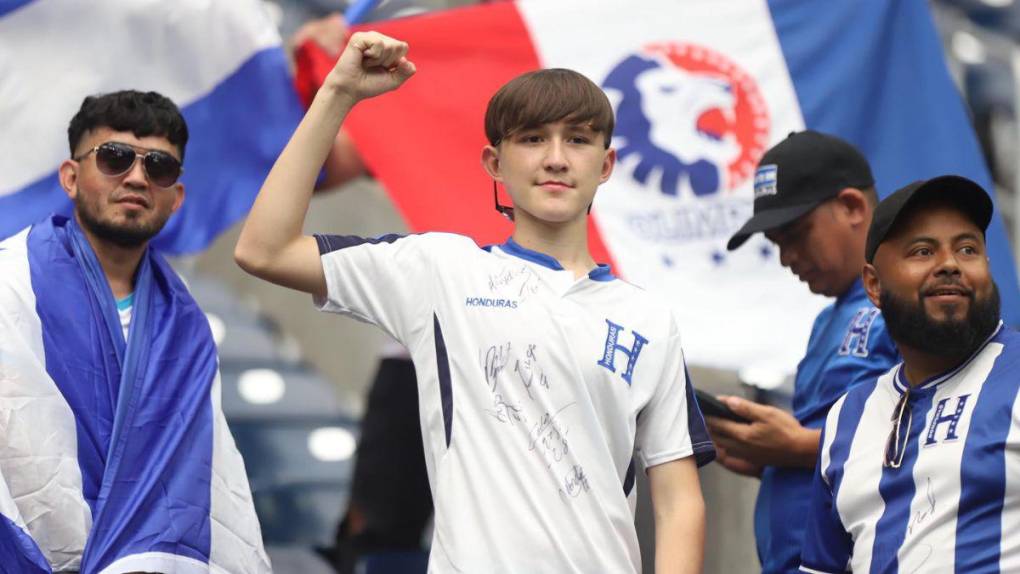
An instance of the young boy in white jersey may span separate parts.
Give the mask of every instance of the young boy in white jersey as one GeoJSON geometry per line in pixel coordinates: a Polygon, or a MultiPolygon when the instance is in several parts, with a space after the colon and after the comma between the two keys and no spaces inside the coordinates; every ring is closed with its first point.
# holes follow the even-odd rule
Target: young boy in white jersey
{"type": "Polygon", "coordinates": [[[359,101],[397,88],[415,72],[404,43],[372,32],[354,34],[265,183],[239,238],[235,256],[241,268],[264,279],[313,294],[319,307],[378,325],[408,347],[418,372],[420,412],[426,459],[436,510],[430,567],[431,572],[640,572],[641,564],[633,518],[634,453],[648,472],[656,522],[657,572],[701,572],[705,511],[695,466],[715,456],[687,379],[676,319],[665,303],[613,276],[607,266],[595,264],[587,248],[587,213],[596,188],[611,175],[616,153],[608,147],[613,125],[611,106],[596,85],[570,70],[542,70],[513,80],[492,97],[485,121],[490,144],[482,152],[483,167],[513,198],[514,234],[505,244],[480,248],[466,237],[439,233],[369,239],[346,236],[304,236],[301,228],[319,169],[346,114],[359,101]]]}

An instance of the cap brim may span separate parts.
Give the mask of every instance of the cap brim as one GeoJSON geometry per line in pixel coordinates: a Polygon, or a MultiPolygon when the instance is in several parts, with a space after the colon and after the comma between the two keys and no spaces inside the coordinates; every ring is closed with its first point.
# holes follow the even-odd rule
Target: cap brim
{"type": "Polygon", "coordinates": [[[756,214],[741,227],[730,239],[727,244],[727,250],[732,251],[740,247],[752,235],[759,232],[763,232],[778,228],[791,222],[806,214],[823,202],[823,199],[815,202],[768,210],[756,214]]]}

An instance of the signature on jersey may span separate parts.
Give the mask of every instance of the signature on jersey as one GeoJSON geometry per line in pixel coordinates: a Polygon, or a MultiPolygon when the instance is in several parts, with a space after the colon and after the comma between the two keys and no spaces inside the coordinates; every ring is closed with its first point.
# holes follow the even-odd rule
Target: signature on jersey
{"type": "Polygon", "coordinates": [[[560,494],[568,497],[575,498],[584,492],[585,493],[590,491],[590,486],[586,475],[583,468],[579,465],[574,465],[566,474],[563,479],[563,486],[560,490],[560,494]]]}
{"type": "Polygon", "coordinates": [[[513,268],[505,268],[494,274],[490,274],[488,285],[491,292],[496,293],[507,291],[513,293],[523,301],[529,296],[537,292],[538,288],[538,276],[530,269],[523,264],[522,266],[513,268]]]}
{"type": "Polygon", "coordinates": [[[549,381],[547,377],[539,364],[535,352],[536,344],[529,344],[523,360],[517,359],[515,363],[514,370],[518,375],[522,384],[527,392],[529,398],[533,400],[534,398],[531,393],[531,386],[537,382],[541,386],[547,389],[549,388],[549,381]]]}
{"type": "Polygon", "coordinates": [[[557,420],[557,416],[566,409],[576,404],[572,402],[564,406],[554,413],[545,412],[536,424],[531,428],[529,450],[532,451],[539,450],[557,462],[561,461],[569,451],[569,445],[567,439],[568,430],[557,420]]]}

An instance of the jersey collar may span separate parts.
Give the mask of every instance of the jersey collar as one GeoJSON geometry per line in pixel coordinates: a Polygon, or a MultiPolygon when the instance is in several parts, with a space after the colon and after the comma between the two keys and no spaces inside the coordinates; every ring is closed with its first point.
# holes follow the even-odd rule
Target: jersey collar
{"type": "Polygon", "coordinates": [[[836,304],[840,305],[848,301],[856,299],[859,297],[867,298],[866,292],[865,292],[862,279],[858,276],[848,289],[836,298],[836,304]]]}
{"type": "MultiPolygon", "coordinates": [[[[993,332],[977,349],[972,355],[961,364],[947,372],[930,377],[919,385],[914,389],[927,389],[932,388],[953,377],[973,362],[974,360],[999,333],[1003,327],[1003,322],[1000,320],[999,324],[993,332]]],[[[903,375],[904,368],[904,364],[900,363],[897,367],[895,375],[893,380],[894,386],[901,394],[905,392],[909,386],[903,375]]]]}
{"type": "MultiPolygon", "coordinates": [[[[500,249],[506,253],[526,260],[556,271],[561,271],[565,269],[556,259],[546,254],[525,248],[519,244],[511,237],[505,242],[499,245],[500,249]]],[[[608,264],[600,263],[593,269],[588,274],[589,279],[605,282],[615,279],[608,264]]]]}

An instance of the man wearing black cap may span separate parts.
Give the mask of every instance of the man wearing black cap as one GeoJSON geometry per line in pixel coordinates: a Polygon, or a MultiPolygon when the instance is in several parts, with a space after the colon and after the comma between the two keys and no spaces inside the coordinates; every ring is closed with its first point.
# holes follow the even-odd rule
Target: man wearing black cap
{"type": "Polygon", "coordinates": [[[876,199],[873,176],[866,160],[850,143],[810,130],[791,135],[764,154],[755,176],[754,216],[731,238],[727,248],[734,250],[759,231],[779,247],[780,261],[814,292],[837,299],[815,319],[805,356],[798,366],[793,397],[793,416],[782,410],[732,397],[722,397],[734,411],[753,423],[739,424],[713,417],[707,419],[722,465],[736,473],[762,477],[755,513],[756,542],[763,572],[767,574],[796,572],[799,566],[812,474],[817,456],[820,430],[831,404],[851,386],[874,378],[889,369],[899,358],[878,311],[867,299],[859,276],[864,265],[865,238],[876,199]]]}
{"type": "Polygon", "coordinates": [[[886,198],[877,208],[867,238],[864,283],[869,299],[878,306],[904,360],[884,375],[854,388],[834,404],[825,422],[801,569],[806,572],[1018,572],[1020,564],[1020,442],[1020,334],[1001,324],[999,293],[990,273],[984,235],[992,214],[992,202],[980,185],[959,176],[945,176],[909,185],[886,198]]]}

